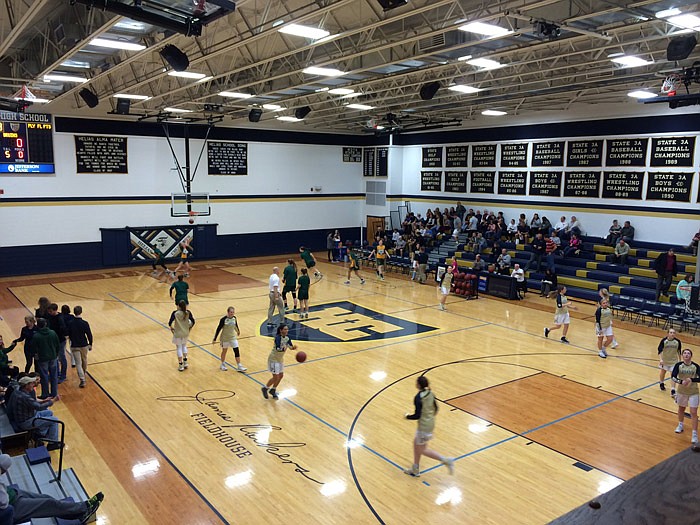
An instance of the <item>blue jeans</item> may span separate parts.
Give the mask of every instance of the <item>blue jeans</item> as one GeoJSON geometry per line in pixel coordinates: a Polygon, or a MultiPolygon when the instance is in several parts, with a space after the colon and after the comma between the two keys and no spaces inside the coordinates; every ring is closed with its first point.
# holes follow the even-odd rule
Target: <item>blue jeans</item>
{"type": "Polygon", "coordinates": [[[66,338],[61,338],[58,356],[58,360],[60,365],[60,369],[58,373],[58,377],[61,381],[66,379],[67,368],[66,347],[66,338]]]}
{"type": "Polygon", "coordinates": [[[54,441],[58,441],[58,424],[55,422],[59,420],[52,414],[54,413],[50,410],[40,410],[36,412],[35,417],[41,417],[51,419],[49,420],[34,420],[33,418],[18,424],[21,429],[27,430],[33,426],[38,429],[41,436],[54,441]]]}
{"type": "Polygon", "coordinates": [[[39,371],[42,390],[42,397],[56,397],[58,394],[58,359],[54,359],[49,361],[41,361],[37,362],[39,371]]]}

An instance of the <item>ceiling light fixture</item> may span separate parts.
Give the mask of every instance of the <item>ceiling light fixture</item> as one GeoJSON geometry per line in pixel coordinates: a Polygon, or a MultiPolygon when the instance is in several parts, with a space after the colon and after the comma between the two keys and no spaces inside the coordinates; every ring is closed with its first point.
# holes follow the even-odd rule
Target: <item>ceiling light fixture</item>
{"type": "Polygon", "coordinates": [[[197,81],[196,83],[203,83],[209,81],[213,79],[213,76],[205,76],[205,77],[197,81]]]}
{"type": "Polygon", "coordinates": [[[481,22],[473,22],[459,27],[460,30],[490,37],[498,37],[507,35],[513,33],[512,30],[503,28],[499,26],[481,22]]]}
{"type": "Polygon", "coordinates": [[[205,74],[201,73],[186,71],[171,71],[167,73],[170,76],[185,78],[194,79],[200,80],[206,78],[205,74]]]}
{"type": "Polygon", "coordinates": [[[658,18],[667,18],[673,16],[680,15],[681,13],[680,9],[676,8],[671,8],[669,9],[663,10],[656,13],[655,16],[658,18]]]}
{"type": "Polygon", "coordinates": [[[336,88],[332,89],[329,89],[328,92],[329,94],[340,95],[346,95],[353,94],[354,90],[353,89],[345,88],[336,88]]]}
{"type": "Polygon", "coordinates": [[[290,24],[277,30],[282,33],[303,37],[316,40],[330,36],[330,32],[324,30],[319,28],[301,25],[299,24],[290,24]]]}
{"type": "Polygon", "coordinates": [[[334,77],[341,76],[346,73],[342,71],[337,69],[332,68],[318,67],[312,67],[304,68],[303,73],[311,75],[325,76],[334,77]]]}
{"type": "Polygon", "coordinates": [[[476,88],[472,86],[464,85],[454,85],[447,88],[450,90],[465,94],[471,94],[476,93],[480,91],[482,91],[482,89],[476,88]]]}
{"type": "Polygon", "coordinates": [[[673,16],[665,20],[672,24],[683,28],[696,30],[700,30],[700,18],[694,15],[683,14],[681,15],[673,16]]]}
{"type": "Polygon", "coordinates": [[[364,110],[370,110],[375,108],[376,107],[372,106],[361,104],[347,104],[346,107],[351,109],[364,110]]]}
{"type": "Polygon", "coordinates": [[[457,60],[460,61],[466,61],[472,59],[472,55],[463,55],[465,56],[458,57],[457,60]]]}
{"type": "Polygon", "coordinates": [[[194,111],[192,110],[191,110],[180,108],[166,107],[165,106],[164,111],[174,113],[190,113],[194,111]]]}
{"type": "Polygon", "coordinates": [[[610,60],[613,62],[619,64],[624,67],[636,67],[651,64],[652,62],[646,60],[636,56],[622,55],[624,56],[617,57],[610,60]]]}
{"type": "Polygon", "coordinates": [[[487,116],[502,116],[507,115],[507,112],[498,110],[492,110],[488,109],[490,110],[485,110],[481,112],[482,115],[487,116]]]}
{"type": "Polygon", "coordinates": [[[80,83],[84,83],[88,81],[85,77],[81,77],[56,73],[50,74],[44,75],[43,80],[46,81],[69,82],[80,83]]]}
{"type": "Polygon", "coordinates": [[[124,94],[120,93],[118,94],[114,94],[113,97],[114,98],[128,99],[135,100],[141,100],[143,101],[148,100],[152,97],[148,96],[132,94],[124,94]]]}
{"type": "Polygon", "coordinates": [[[125,50],[138,51],[142,50],[146,48],[146,46],[132,42],[112,40],[100,38],[95,38],[90,41],[89,44],[94,46],[125,50]]]}
{"type": "Polygon", "coordinates": [[[484,70],[490,70],[497,69],[503,67],[503,64],[495,60],[490,59],[486,58],[478,58],[472,59],[467,61],[468,64],[478,67],[484,70]]]}
{"type": "Polygon", "coordinates": [[[285,108],[279,105],[273,104],[264,104],[263,103],[262,108],[273,111],[280,111],[284,109],[286,109],[285,108]]]}
{"type": "Polygon", "coordinates": [[[237,92],[222,91],[218,94],[221,96],[231,98],[235,98],[244,99],[251,98],[255,95],[245,93],[237,92]]]}
{"type": "Polygon", "coordinates": [[[286,122],[299,122],[302,120],[292,116],[280,116],[275,118],[278,120],[286,122]]]}
{"type": "Polygon", "coordinates": [[[629,92],[626,94],[630,97],[638,99],[647,99],[654,98],[658,96],[656,93],[652,93],[648,91],[640,90],[636,90],[629,92]]]}
{"type": "Polygon", "coordinates": [[[16,101],[22,102],[39,103],[46,103],[50,102],[50,100],[41,98],[28,98],[14,97],[15,102],[16,101]]]}

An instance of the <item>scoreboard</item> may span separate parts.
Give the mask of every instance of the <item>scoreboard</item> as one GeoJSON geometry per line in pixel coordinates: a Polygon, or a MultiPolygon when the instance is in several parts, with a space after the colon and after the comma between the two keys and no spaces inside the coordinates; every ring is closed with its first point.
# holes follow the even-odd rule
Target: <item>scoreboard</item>
{"type": "Polygon", "coordinates": [[[51,173],[55,173],[53,146],[53,129],[52,116],[48,114],[0,112],[0,174],[51,173]]]}

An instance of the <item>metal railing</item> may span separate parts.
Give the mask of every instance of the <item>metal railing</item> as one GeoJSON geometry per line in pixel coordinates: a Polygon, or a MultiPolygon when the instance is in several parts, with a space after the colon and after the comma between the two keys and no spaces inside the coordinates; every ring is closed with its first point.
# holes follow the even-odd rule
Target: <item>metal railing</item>
{"type": "Polygon", "coordinates": [[[58,474],[54,473],[54,478],[50,483],[57,482],[61,483],[62,469],[64,450],[65,423],[55,418],[43,417],[37,417],[32,420],[33,424],[38,420],[49,421],[47,422],[55,423],[60,425],[60,435],[58,441],[44,437],[40,437],[39,440],[48,443],[58,444],[59,454],[58,474]]]}

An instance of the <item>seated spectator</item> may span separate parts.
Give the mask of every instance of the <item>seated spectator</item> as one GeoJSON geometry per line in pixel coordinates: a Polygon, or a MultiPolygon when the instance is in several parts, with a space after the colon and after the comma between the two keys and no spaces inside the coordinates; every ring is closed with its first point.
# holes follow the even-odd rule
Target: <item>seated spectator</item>
{"type": "Polygon", "coordinates": [[[700,229],[694,236],[689,246],[692,250],[693,255],[697,255],[698,245],[700,241],[700,229]]]}
{"type": "Polygon", "coordinates": [[[628,244],[621,238],[618,243],[615,247],[613,257],[613,263],[618,264],[625,266],[627,265],[627,258],[629,254],[630,248],[628,244]]]}
{"type": "Polygon", "coordinates": [[[689,305],[691,292],[691,285],[694,281],[694,275],[690,274],[686,274],[684,278],[676,285],[676,294],[679,304],[689,305]]]}
{"type": "Polygon", "coordinates": [[[631,226],[630,221],[625,221],[623,226],[621,232],[620,238],[625,240],[628,244],[634,239],[635,233],[635,229],[631,226]]]}
{"type": "Polygon", "coordinates": [[[520,268],[519,264],[515,262],[513,269],[511,273],[511,278],[514,278],[516,281],[516,291],[517,289],[519,299],[524,299],[526,293],[527,285],[524,270],[520,268]]]}
{"type": "Polygon", "coordinates": [[[542,228],[543,221],[542,221],[537,213],[534,213],[530,225],[529,236],[534,237],[542,228]]]}
{"type": "Polygon", "coordinates": [[[58,433],[58,425],[52,411],[47,408],[54,404],[51,398],[40,401],[37,400],[35,391],[36,385],[36,378],[29,376],[24,376],[19,381],[19,389],[12,395],[13,407],[12,419],[20,430],[27,430],[36,428],[40,435],[48,441],[47,450],[55,450],[60,448],[58,433]],[[39,417],[45,419],[34,420],[39,417]]]}
{"type": "Polygon", "coordinates": [[[559,221],[553,227],[553,233],[556,233],[561,239],[566,240],[566,232],[568,228],[568,223],[565,216],[561,216],[559,221]]]}
{"type": "Polygon", "coordinates": [[[534,261],[537,261],[537,266],[536,271],[539,272],[542,261],[546,254],[546,243],[543,237],[542,233],[538,232],[533,240],[531,244],[531,254],[530,259],[525,268],[525,271],[528,271],[534,261]]]}
{"type": "Polygon", "coordinates": [[[486,262],[482,260],[481,256],[480,254],[476,254],[475,261],[472,267],[473,271],[479,272],[484,271],[487,267],[486,262]]]}
{"type": "Polygon", "coordinates": [[[551,223],[546,216],[542,216],[542,224],[541,229],[544,237],[551,235],[553,228],[552,224],[551,223]]]}
{"type": "Polygon", "coordinates": [[[488,225],[486,230],[483,236],[490,242],[496,242],[500,240],[501,236],[501,230],[497,225],[495,221],[491,221],[488,225]]]}
{"type": "Polygon", "coordinates": [[[563,256],[566,257],[572,255],[579,255],[581,251],[582,246],[582,242],[579,238],[577,234],[574,233],[573,232],[568,246],[565,248],[563,256]]]}
{"type": "Polygon", "coordinates": [[[621,232],[622,228],[619,224],[617,219],[614,219],[612,224],[609,229],[609,233],[605,240],[606,246],[614,246],[618,240],[621,236],[621,232]]]}
{"type": "Polygon", "coordinates": [[[518,231],[518,227],[516,224],[515,219],[511,219],[510,223],[507,226],[506,234],[508,239],[511,241],[514,241],[517,233],[518,231]]]}
{"type": "Polygon", "coordinates": [[[0,334],[0,375],[13,378],[18,376],[19,372],[18,367],[14,366],[9,366],[10,360],[9,362],[8,354],[16,347],[17,343],[13,342],[9,347],[5,348],[3,338],[0,334]]]}
{"type": "Polygon", "coordinates": [[[396,254],[401,257],[405,257],[404,256],[406,245],[405,236],[401,236],[396,240],[394,249],[396,254]]]}
{"type": "Polygon", "coordinates": [[[474,252],[478,254],[482,253],[488,246],[488,242],[483,236],[481,232],[477,232],[474,243],[474,252]]]}
{"type": "Polygon", "coordinates": [[[503,248],[500,255],[498,257],[496,262],[498,269],[499,273],[503,275],[510,275],[511,267],[511,257],[508,253],[506,248],[503,248]]]}
{"type": "Polygon", "coordinates": [[[557,276],[553,268],[546,268],[544,276],[541,282],[541,293],[540,295],[548,299],[552,290],[556,290],[558,284],[557,280],[557,276]]]}
{"type": "Polygon", "coordinates": [[[551,240],[555,245],[554,255],[560,255],[563,253],[562,248],[562,243],[561,239],[555,231],[551,235],[551,240]]]}
{"type": "Polygon", "coordinates": [[[569,239],[574,233],[579,237],[583,234],[580,221],[578,220],[576,216],[572,216],[570,221],[565,231],[569,239]]]}
{"type": "Polygon", "coordinates": [[[527,242],[530,234],[530,229],[525,221],[521,220],[517,227],[517,231],[516,235],[517,241],[523,244],[527,242]]]}
{"type": "MultiPolygon", "coordinates": [[[[78,520],[81,524],[86,524],[95,514],[104,498],[100,491],[88,500],[83,502],[76,502],[56,499],[49,495],[32,493],[0,483],[0,510],[6,509],[11,504],[13,508],[13,523],[27,523],[33,518],[63,518],[69,520],[78,520]]],[[[0,474],[6,474],[12,465],[12,460],[10,456],[3,453],[0,457],[0,474]]]]}

